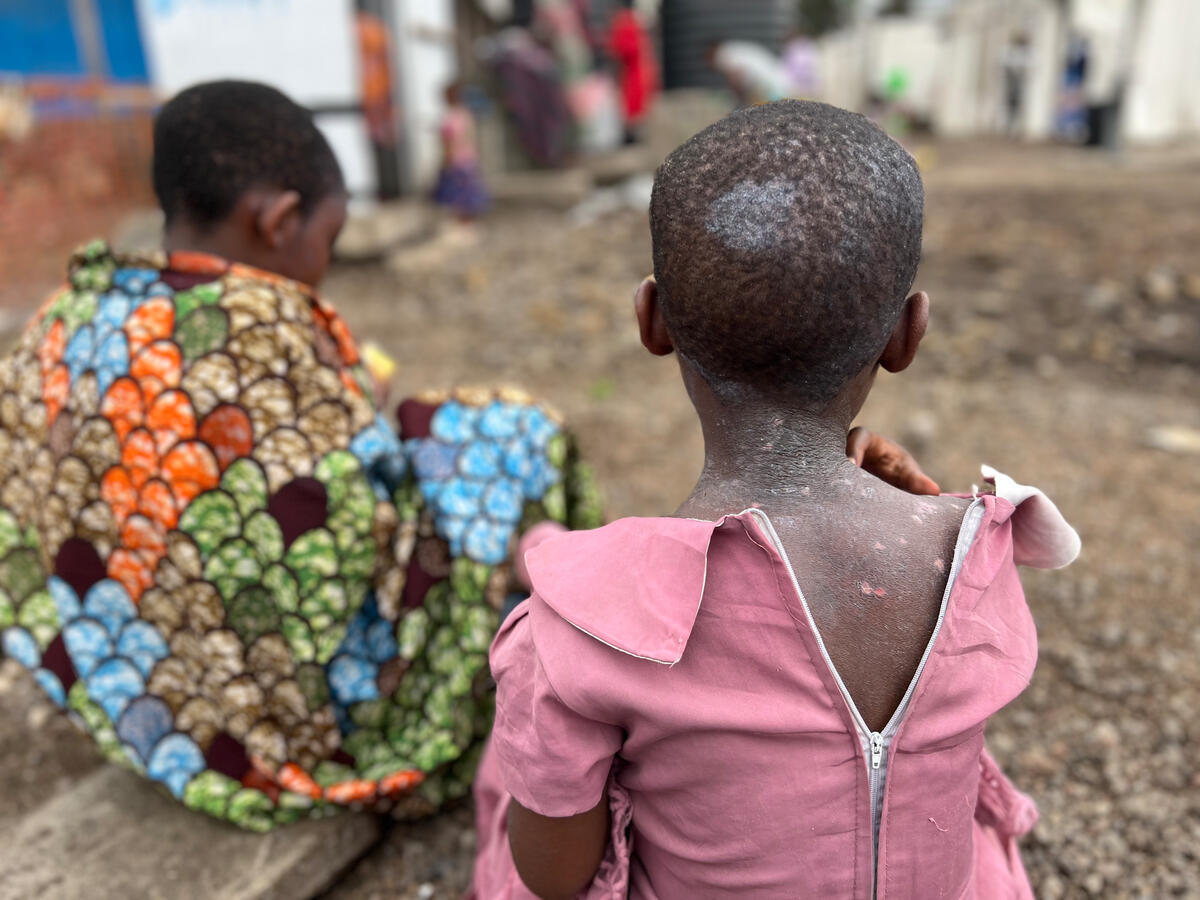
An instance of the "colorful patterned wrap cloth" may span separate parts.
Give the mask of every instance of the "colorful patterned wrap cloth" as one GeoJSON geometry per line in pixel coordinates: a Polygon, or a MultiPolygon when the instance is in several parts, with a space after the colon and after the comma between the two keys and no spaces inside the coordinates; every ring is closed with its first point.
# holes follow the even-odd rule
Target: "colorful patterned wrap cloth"
{"type": "Polygon", "coordinates": [[[305,287],[258,270],[191,253],[117,258],[98,242],[74,255],[68,284],[42,309],[15,350],[0,361],[0,650],[29,669],[51,698],[91,734],[106,757],[161,783],[186,805],[256,831],[347,806],[420,816],[467,792],[493,708],[486,653],[511,584],[511,554],[521,533],[546,518],[579,528],[599,524],[599,507],[590,477],[555,415],[517,391],[462,391],[422,397],[402,404],[403,439],[374,411],[369,382],[344,322],[305,287]]]}

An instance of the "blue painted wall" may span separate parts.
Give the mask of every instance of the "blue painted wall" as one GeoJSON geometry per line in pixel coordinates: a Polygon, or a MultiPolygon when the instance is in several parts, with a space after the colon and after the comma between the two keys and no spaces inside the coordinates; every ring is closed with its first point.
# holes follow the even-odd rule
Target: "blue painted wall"
{"type": "MultiPolygon", "coordinates": [[[[0,0],[0,72],[13,72],[26,76],[80,76],[88,74],[76,40],[70,14],[70,0],[0,0]]],[[[138,28],[135,0],[95,0],[108,60],[110,78],[120,81],[144,82],[148,80],[147,66],[138,28]]]]}
{"type": "Polygon", "coordinates": [[[114,80],[144,82],[149,80],[147,66],[137,19],[136,0],[97,0],[97,8],[102,23],[103,35],[108,57],[110,75],[114,80]]]}

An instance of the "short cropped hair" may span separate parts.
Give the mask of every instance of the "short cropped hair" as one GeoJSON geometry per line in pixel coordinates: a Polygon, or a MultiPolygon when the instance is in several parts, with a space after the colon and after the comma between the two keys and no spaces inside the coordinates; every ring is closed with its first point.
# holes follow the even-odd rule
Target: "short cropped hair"
{"type": "Polygon", "coordinates": [[[184,219],[201,228],[214,226],[230,214],[240,196],[253,187],[267,186],[299,192],[302,212],[307,215],[326,195],[344,189],[340,169],[330,146],[313,121],[310,113],[278,90],[263,84],[233,80],[202,83],[186,89],[165,104],[154,121],[153,187],[168,222],[184,219]]]}
{"type": "Polygon", "coordinates": [[[851,379],[879,357],[900,316],[920,260],[924,194],[919,172],[912,156],[865,117],[822,103],[788,100],[740,110],[701,131],[671,153],[656,173],[650,208],[655,273],[663,315],[677,351],[699,367],[715,390],[732,383],[817,406],[831,401],[851,379]]]}

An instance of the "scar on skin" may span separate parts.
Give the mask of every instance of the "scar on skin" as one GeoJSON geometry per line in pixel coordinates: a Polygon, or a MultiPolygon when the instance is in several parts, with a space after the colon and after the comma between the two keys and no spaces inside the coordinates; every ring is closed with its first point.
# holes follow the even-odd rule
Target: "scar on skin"
{"type": "Polygon", "coordinates": [[[862,581],[860,584],[860,591],[866,596],[873,596],[881,598],[886,596],[886,591],[882,588],[874,588],[866,581],[862,581]]]}
{"type": "Polygon", "coordinates": [[[906,545],[909,543],[908,542],[905,538],[901,537],[899,539],[899,543],[902,545],[906,545]]]}
{"type": "Polygon", "coordinates": [[[922,517],[914,513],[911,517],[913,521],[918,523],[922,523],[923,521],[922,517]]]}
{"type": "Polygon", "coordinates": [[[789,234],[798,187],[794,182],[784,179],[773,179],[759,183],[749,179],[739,182],[710,204],[705,223],[706,230],[730,249],[745,251],[762,251],[781,244],[789,234]]]}
{"type": "Polygon", "coordinates": [[[874,547],[875,550],[884,550],[887,548],[880,542],[875,542],[874,547]]]}
{"type": "Polygon", "coordinates": [[[940,558],[935,560],[935,565],[939,572],[945,572],[945,565],[944,561],[940,558]]]}

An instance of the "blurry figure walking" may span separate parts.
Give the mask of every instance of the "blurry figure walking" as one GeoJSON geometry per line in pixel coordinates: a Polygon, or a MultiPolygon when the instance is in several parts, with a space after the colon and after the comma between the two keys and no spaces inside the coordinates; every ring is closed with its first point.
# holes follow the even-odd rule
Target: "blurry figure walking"
{"type": "Polygon", "coordinates": [[[623,5],[613,16],[610,27],[609,50],[619,69],[619,73],[626,143],[636,143],[643,122],[659,85],[658,67],[650,38],[638,12],[634,9],[632,0],[624,0],[623,5]]]}
{"type": "Polygon", "coordinates": [[[434,194],[435,203],[451,208],[462,220],[475,219],[488,207],[489,200],[480,167],[476,139],[476,128],[474,116],[469,108],[462,102],[460,85],[456,82],[446,87],[445,96],[447,108],[440,127],[443,155],[443,162],[434,194]]]}

